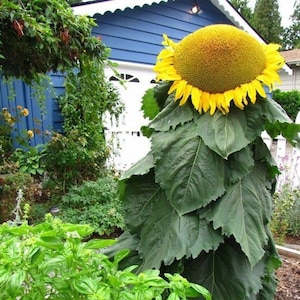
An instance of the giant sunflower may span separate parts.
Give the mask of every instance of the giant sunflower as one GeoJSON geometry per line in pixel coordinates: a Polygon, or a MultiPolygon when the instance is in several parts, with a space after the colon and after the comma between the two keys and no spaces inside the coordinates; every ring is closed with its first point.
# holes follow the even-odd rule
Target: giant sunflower
{"type": "Polygon", "coordinates": [[[157,74],[157,80],[173,81],[168,94],[175,92],[175,100],[180,100],[179,105],[184,105],[190,96],[193,106],[201,113],[209,111],[213,115],[217,108],[224,113],[228,113],[232,100],[238,108],[243,109],[250,99],[252,103],[256,102],[257,93],[265,98],[266,94],[263,86],[265,85],[272,91],[275,82],[281,82],[277,72],[285,63],[278,51],[279,45],[271,44],[267,45],[260,43],[253,37],[247,33],[231,25],[219,24],[202,28],[190,34],[177,43],[174,42],[165,35],[163,44],[165,48],[159,54],[154,69],[157,74]]]}

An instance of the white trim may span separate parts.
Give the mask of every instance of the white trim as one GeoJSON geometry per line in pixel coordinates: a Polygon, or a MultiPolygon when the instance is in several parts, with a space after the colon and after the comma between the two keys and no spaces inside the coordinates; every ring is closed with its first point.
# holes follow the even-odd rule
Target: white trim
{"type": "Polygon", "coordinates": [[[127,8],[141,7],[147,4],[147,5],[151,5],[154,3],[166,2],[169,0],[142,0],[144,1],[138,0],[113,0],[109,1],[106,1],[102,2],[85,4],[77,6],[74,6],[73,9],[74,13],[78,15],[83,15],[94,16],[95,14],[99,14],[103,15],[104,13],[109,12],[113,13],[117,10],[121,10],[122,11],[126,9],[127,8]]]}
{"type": "Polygon", "coordinates": [[[263,43],[265,43],[265,42],[257,33],[245,20],[232,6],[227,0],[210,0],[215,7],[216,7],[230,20],[238,27],[242,29],[247,32],[258,40],[263,43]]]}
{"type": "Polygon", "coordinates": [[[154,65],[145,64],[135,63],[125,61],[111,60],[112,63],[116,63],[118,65],[114,68],[117,69],[118,67],[122,68],[126,68],[138,70],[141,69],[152,71],[153,71],[154,65]]]}

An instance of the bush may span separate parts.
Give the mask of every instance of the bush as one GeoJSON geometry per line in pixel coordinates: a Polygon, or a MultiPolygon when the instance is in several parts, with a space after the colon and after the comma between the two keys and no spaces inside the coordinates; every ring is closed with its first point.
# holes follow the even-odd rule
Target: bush
{"type": "Polygon", "coordinates": [[[271,229],[279,241],[279,242],[283,242],[284,238],[288,235],[295,236],[300,236],[300,192],[294,188],[294,190],[287,184],[283,186],[282,190],[275,193],[273,197],[274,203],[274,208],[273,217],[271,223],[271,229]]]}
{"type": "Polygon", "coordinates": [[[30,226],[24,223],[16,228],[5,223],[0,226],[0,299],[39,300],[49,299],[56,300],[115,299],[162,299],[162,293],[169,294],[168,299],[186,299],[186,297],[199,297],[203,294],[206,300],[211,300],[209,292],[201,286],[191,283],[179,275],[164,274],[167,279],[160,278],[158,270],[147,270],[139,274],[132,273],[136,266],[131,266],[123,270],[119,270],[119,262],[130,252],[124,249],[117,253],[112,260],[98,250],[115,243],[111,240],[91,240],[82,243],[83,238],[88,236],[94,231],[89,225],[78,225],[63,223],[58,219],[54,219],[48,214],[44,223],[34,226],[30,226]]]}
{"type": "Polygon", "coordinates": [[[273,91],[273,99],[281,105],[282,107],[294,122],[297,116],[297,115],[300,110],[300,92],[296,90],[284,92],[278,89],[273,91]]]}
{"type": "Polygon", "coordinates": [[[61,214],[60,216],[64,221],[79,224],[90,224],[99,235],[107,234],[108,235],[112,233],[117,229],[121,229],[124,227],[123,212],[122,206],[117,194],[117,179],[111,176],[107,176],[99,179],[96,181],[86,181],[80,186],[73,186],[67,194],[62,197],[62,201],[60,205],[61,210],[61,214]]]}

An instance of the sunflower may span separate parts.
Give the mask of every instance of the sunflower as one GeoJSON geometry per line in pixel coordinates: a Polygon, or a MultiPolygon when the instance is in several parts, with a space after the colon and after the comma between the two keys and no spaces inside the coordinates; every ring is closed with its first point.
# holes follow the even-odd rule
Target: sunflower
{"type": "Polygon", "coordinates": [[[174,42],[165,35],[163,43],[165,47],[158,56],[154,70],[157,74],[157,80],[174,81],[169,90],[169,94],[175,92],[175,100],[179,100],[179,105],[184,105],[190,96],[193,105],[200,113],[210,111],[211,116],[217,109],[224,113],[228,113],[232,100],[234,105],[241,109],[250,101],[255,104],[257,93],[266,99],[266,93],[263,86],[266,85],[270,91],[274,88],[275,82],[281,83],[277,71],[284,65],[284,60],[277,50],[281,46],[274,44],[265,45],[260,43],[253,37],[247,33],[231,25],[219,24],[202,28],[190,34],[177,43],[174,42]]]}

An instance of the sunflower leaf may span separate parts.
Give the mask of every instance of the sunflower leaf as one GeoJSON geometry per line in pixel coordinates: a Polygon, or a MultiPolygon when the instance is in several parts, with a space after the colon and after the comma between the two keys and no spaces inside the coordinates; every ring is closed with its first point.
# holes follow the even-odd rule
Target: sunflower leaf
{"type": "Polygon", "coordinates": [[[257,294],[262,287],[262,281],[261,277],[264,275],[265,265],[263,261],[258,262],[252,269],[247,258],[237,245],[233,242],[228,240],[215,251],[211,251],[208,253],[203,253],[196,259],[187,261],[185,264],[185,271],[182,275],[190,281],[202,285],[212,293],[212,299],[225,300],[231,300],[252,299],[251,296],[257,294]]]}
{"type": "Polygon", "coordinates": [[[150,169],[154,167],[154,158],[151,152],[148,152],[145,157],[144,157],[138,161],[133,165],[125,172],[121,178],[121,180],[127,179],[134,175],[142,175],[147,174],[150,170],[150,169]]]}
{"type": "Polygon", "coordinates": [[[174,93],[167,98],[166,105],[162,111],[155,117],[149,125],[149,127],[157,131],[167,131],[170,129],[175,129],[178,125],[186,123],[192,120],[195,116],[199,116],[198,112],[189,104],[181,106],[178,105],[178,102],[175,102],[174,93]]]}
{"type": "Polygon", "coordinates": [[[238,151],[247,146],[251,141],[246,136],[247,121],[243,110],[233,109],[228,114],[224,115],[218,111],[213,115],[205,114],[198,118],[197,123],[199,133],[203,140],[206,145],[212,150],[224,158],[227,159],[230,154],[238,151]]]}
{"type": "MultiPolygon", "coordinates": [[[[169,202],[164,192],[154,180],[154,172],[152,171],[147,174],[142,176],[134,176],[128,180],[123,199],[125,206],[125,212],[127,219],[127,227],[131,234],[135,235],[140,233],[140,237],[134,236],[135,244],[140,238],[139,245],[136,244],[140,256],[144,261],[140,268],[159,268],[162,262],[169,264],[175,260],[187,256],[197,257],[201,251],[208,251],[212,249],[217,249],[218,245],[223,242],[223,238],[219,231],[213,230],[212,225],[203,220],[199,220],[199,218],[196,214],[190,215],[179,216],[169,202]]],[[[118,243],[111,248],[118,248],[118,243]]]]}
{"type": "Polygon", "coordinates": [[[165,191],[172,205],[180,215],[188,213],[206,205],[220,196],[225,192],[224,181],[224,163],[223,159],[208,148],[197,134],[197,130],[193,123],[189,123],[171,132],[154,133],[152,138],[153,144],[153,155],[157,158],[157,163],[155,168],[157,181],[165,191]]]}
{"type": "Polygon", "coordinates": [[[225,166],[225,174],[224,179],[226,183],[226,186],[230,185],[250,173],[254,165],[254,160],[252,157],[249,147],[246,147],[239,151],[231,154],[228,158],[228,160],[225,166]]]}
{"type": "Polygon", "coordinates": [[[265,222],[269,219],[271,214],[272,200],[270,194],[265,187],[262,174],[265,172],[257,166],[250,174],[229,187],[224,195],[210,206],[202,214],[203,217],[212,222],[215,229],[221,228],[223,233],[228,237],[232,235],[240,245],[242,250],[248,258],[252,267],[261,259],[264,254],[264,247],[268,238],[265,231],[265,222]]]}
{"type": "Polygon", "coordinates": [[[204,220],[200,220],[196,214],[191,214],[180,216],[167,200],[157,193],[150,199],[145,206],[148,210],[147,215],[147,221],[143,226],[141,232],[141,238],[139,248],[140,255],[144,260],[143,268],[160,268],[162,261],[166,265],[171,264],[175,259],[179,260],[184,257],[197,257],[201,251],[208,251],[212,249],[217,249],[218,245],[223,242],[223,238],[219,231],[213,230],[212,226],[204,220]]]}

